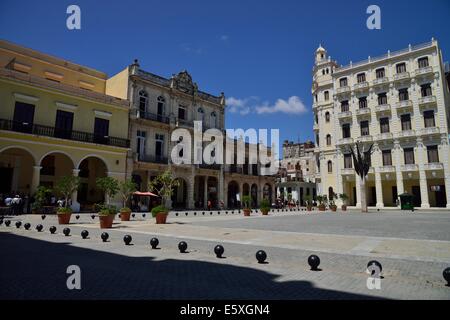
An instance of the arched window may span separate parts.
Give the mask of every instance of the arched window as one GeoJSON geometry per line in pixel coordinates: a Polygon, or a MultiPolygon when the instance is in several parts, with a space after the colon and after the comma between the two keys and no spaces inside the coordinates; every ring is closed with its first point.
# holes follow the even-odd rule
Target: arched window
{"type": "Polygon", "coordinates": [[[325,69],[322,69],[322,74],[325,75],[325,69]]]}
{"type": "Polygon", "coordinates": [[[210,116],[210,127],[212,128],[216,128],[217,126],[217,117],[215,112],[212,112],[210,116]]]}
{"type": "Polygon", "coordinates": [[[327,146],[330,146],[331,144],[331,135],[329,134],[327,134],[326,138],[326,142],[327,146]]]}
{"type": "Polygon", "coordinates": [[[329,100],[329,91],[324,91],[324,100],[327,101],[329,100]]]}
{"type": "Polygon", "coordinates": [[[158,116],[160,116],[164,115],[165,111],[165,98],[163,96],[159,96],[157,99],[157,112],[158,116]]]}
{"type": "Polygon", "coordinates": [[[327,164],[328,169],[328,173],[332,173],[332,162],[330,159],[327,164]]]}
{"type": "Polygon", "coordinates": [[[328,199],[333,200],[335,197],[335,195],[332,187],[329,187],[328,192],[328,199]]]}
{"type": "Polygon", "coordinates": [[[146,91],[144,90],[140,90],[139,93],[139,111],[143,113],[145,113],[147,110],[148,95],[146,91]]]}
{"type": "Polygon", "coordinates": [[[319,148],[320,143],[319,145],[319,136],[320,135],[316,134],[316,143],[319,148]]]}
{"type": "Polygon", "coordinates": [[[329,122],[330,120],[330,113],[327,111],[325,114],[325,118],[326,122],[329,122]]]}
{"type": "Polygon", "coordinates": [[[198,109],[199,120],[201,120],[203,124],[204,120],[204,111],[201,107],[199,108],[198,109]]]}

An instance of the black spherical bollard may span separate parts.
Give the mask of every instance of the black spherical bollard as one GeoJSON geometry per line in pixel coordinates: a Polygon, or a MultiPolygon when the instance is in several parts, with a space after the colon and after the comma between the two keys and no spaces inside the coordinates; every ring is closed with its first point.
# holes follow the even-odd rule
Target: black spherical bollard
{"type": "Polygon", "coordinates": [[[106,232],[104,232],[101,234],[101,238],[103,242],[106,242],[108,240],[109,236],[110,235],[106,232]]]}
{"type": "Polygon", "coordinates": [[[56,227],[55,226],[51,226],[49,229],[50,233],[53,234],[56,232],[56,227]]]}
{"type": "Polygon", "coordinates": [[[129,245],[131,243],[132,239],[133,238],[129,235],[125,235],[123,239],[123,240],[125,244],[125,245],[129,245]]]}
{"type": "Polygon", "coordinates": [[[6,220],[5,222],[5,226],[9,227],[11,223],[11,221],[10,220],[6,220]]]}
{"type": "Polygon", "coordinates": [[[179,241],[178,248],[180,252],[181,253],[185,253],[187,248],[187,243],[183,241],[181,241],[180,243],[179,241]]]}
{"type": "Polygon", "coordinates": [[[153,238],[150,240],[150,244],[152,248],[152,249],[156,249],[159,243],[159,240],[157,238],[153,238]]]}
{"type": "Polygon", "coordinates": [[[24,226],[25,229],[28,230],[30,229],[31,225],[30,223],[25,223],[24,226]]]}
{"type": "MultiPolygon", "coordinates": [[[[381,263],[375,260],[370,260],[372,261],[369,261],[367,265],[367,268],[368,270],[371,265],[377,266],[379,269],[380,274],[382,270],[382,267],[381,263]]],[[[372,270],[372,276],[375,272],[375,270],[372,270]]]]}
{"type": "Polygon", "coordinates": [[[40,224],[39,223],[36,227],[36,229],[39,233],[40,232],[43,230],[43,226],[40,224]]]}
{"type": "Polygon", "coordinates": [[[95,219],[95,215],[93,213],[91,216],[92,219],[95,219]]]}
{"type": "Polygon", "coordinates": [[[69,236],[70,234],[70,228],[64,228],[63,230],[63,234],[66,236],[69,236]]]}
{"type": "Polygon", "coordinates": [[[87,230],[83,230],[81,233],[81,235],[82,239],[86,239],[88,237],[89,233],[87,230]]]}
{"type": "Polygon", "coordinates": [[[133,219],[134,217],[135,219],[135,214],[134,213],[131,215],[133,219]]]}
{"type": "Polygon", "coordinates": [[[447,281],[447,286],[450,286],[450,267],[446,267],[448,268],[444,269],[443,274],[444,279],[447,281]]]}
{"type": "Polygon", "coordinates": [[[261,250],[260,250],[256,252],[256,258],[259,264],[264,263],[267,257],[267,255],[265,251],[261,250]]]}
{"type": "Polygon", "coordinates": [[[142,217],[145,218],[146,216],[145,212],[144,214],[143,212],[142,217]]]}
{"type": "Polygon", "coordinates": [[[204,215],[205,215],[204,211],[203,214],[204,215]]]}
{"type": "Polygon", "coordinates": [[[210,215],[214,214],[212,213],[214,212],[210,212],[210,215]]]}
{"type": "Polygon", "coordinates": [[[188,212],[186,212],[185,215],[188,216],[188,212]]]}
{"type": "Polygon", "coordinates": [[[41,214],[41,218],[43,221],[46,217],[46,215],[44,213],[42,216],[41,214]]]}
{"type": "Polygon", "coordinates": [[[222,256],[224,252],[224,247],[221,245],[216,245],[214,249],[214,253],[215,253],[217,258],[222,258],[222,256]]]}
{"type": "Polygon", "coordinates": [[[17,227],[15,228],[20,228],[22,224],[22,222],[20,221],[16,221],[15,226],[17,227]]]}
{"type": "Polygon", "coordinates": [[[178,216],[178,213],[175,213],[176,216],[178,216]]]}
{"type": "Polygon", "coordinates": [[[311,268],[311,270],[315,271],[319,270],[317,269],[320,264],[320,258],[316,255],[310,255],[308,258],[308,263],[311,268]]]}
{"type": "Polygon", "coordinates": [[[81,216],[77,215],[74,217],[78,220],[80,217],[81,216]]]}
{"type": "Polygon", "coordinates": [[[218,215],[220,215],[220,212],[218,212],[218,215]]]}

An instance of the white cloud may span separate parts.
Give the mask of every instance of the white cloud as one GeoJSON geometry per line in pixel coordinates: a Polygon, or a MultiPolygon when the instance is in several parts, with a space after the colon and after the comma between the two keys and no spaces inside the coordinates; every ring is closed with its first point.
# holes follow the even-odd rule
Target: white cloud
{"type": "Polygon", "coordinates": [[[230,38],[229,37],[228,35],[221,35],[220,38],[220,40],[225,41],[226,41],[230,38]]]}
{"type": "Polygon", "coordinates": [[[240,113],[241,115],[245,115],[251,113],[264,114],[283,113],[288,114],[292,114],[296,115],[305,113],[308,111],[306,107],[298,96],[291,96],[286,100],[281,98],[276,100],[275,104],[271,104],[268,102],[260,103],[258,97],[251,97],[243,99],[240,99],[232,97],[228,98],[226,102],[229,111],[233,113],[240,113]]]}

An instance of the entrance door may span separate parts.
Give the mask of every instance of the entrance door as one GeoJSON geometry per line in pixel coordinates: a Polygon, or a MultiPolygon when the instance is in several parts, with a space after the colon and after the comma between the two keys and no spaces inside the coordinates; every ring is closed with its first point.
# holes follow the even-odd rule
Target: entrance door
{"type": "Polygon", "coordinates": [[[357,196],[356,187],[353,187],[353,204],[351,205],[355,206],[357,201],[357,196]]]}
{"type": "Polygon", "coordinates": [[[376,189],[375,187],[371,187],[370,189],[371,193],[371,198],[368,205],[371,206],[375,206],[376,204],[376,189]]]}
{"type": "Polygon", "coordinates": [[[14,120],[13,126],[13,130],[15,131],[27,133],[32,133],[33,125],[34,114],[34,110],[35,106],[34,105],[20,102],[16,102],[15,107],[13,120],[14,120]]]}
{"type": "Polygon", "coordinates": [[[413,202],[414,206],[415,207],[420,207],[421,205],[421,198],[420,187],[418,186],[412,186],[412,193],[414,196],[413,202]]]}
{"type": "Polygon", "coordinates": [[[109,126],[109,120],[104,119],[100,118],[95,118],[94,135],[94,140],[96,143],[103,144],[107,144],[108,140],[109,126]]]}
{"type": "Polygon", "coordinates": [[[438,191],[435,191],[436,205],[438,207],[446,207],[447,202],[446,201],[446,194],[445,185],[440,185],[438,191]]]}
{"type": "Polygon", "coordinates": [[[395,205],[397,205],[398,195],[397,186],[392,186],[392,195],[393,199],[392,197],[393,203],[395,205]]]}
{"type": "Polygon", "coordinates": [[[13,173],[14,168],[0,168],[0,178],[1,176],[0,183],[0,193],[9,193],[12,191],[11,188],[13,173]]]}
{"type": "Polygon", "coordinates": [[[57,110],[55,125],[55,137],[66,139],[71,139],[73,124],[73,113],[60,110],[57,110]]]}

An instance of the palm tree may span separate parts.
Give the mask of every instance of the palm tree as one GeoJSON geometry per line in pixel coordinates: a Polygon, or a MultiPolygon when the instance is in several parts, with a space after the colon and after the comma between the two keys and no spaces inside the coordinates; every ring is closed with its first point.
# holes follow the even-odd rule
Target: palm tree
{"type": "Polygon", "coordinates": [[[371,162],[371,156],[373,144],[369,147],[367,151],[365,150],[365,146],[359,142],[356,142],[354,148],[350,148],[351,150],[353,160],[356,173],[359,177],[360,188],[361,198],[361,212],[368,212],[366,194],[366,178],[369,171],[370,166],[371,162]]]}

